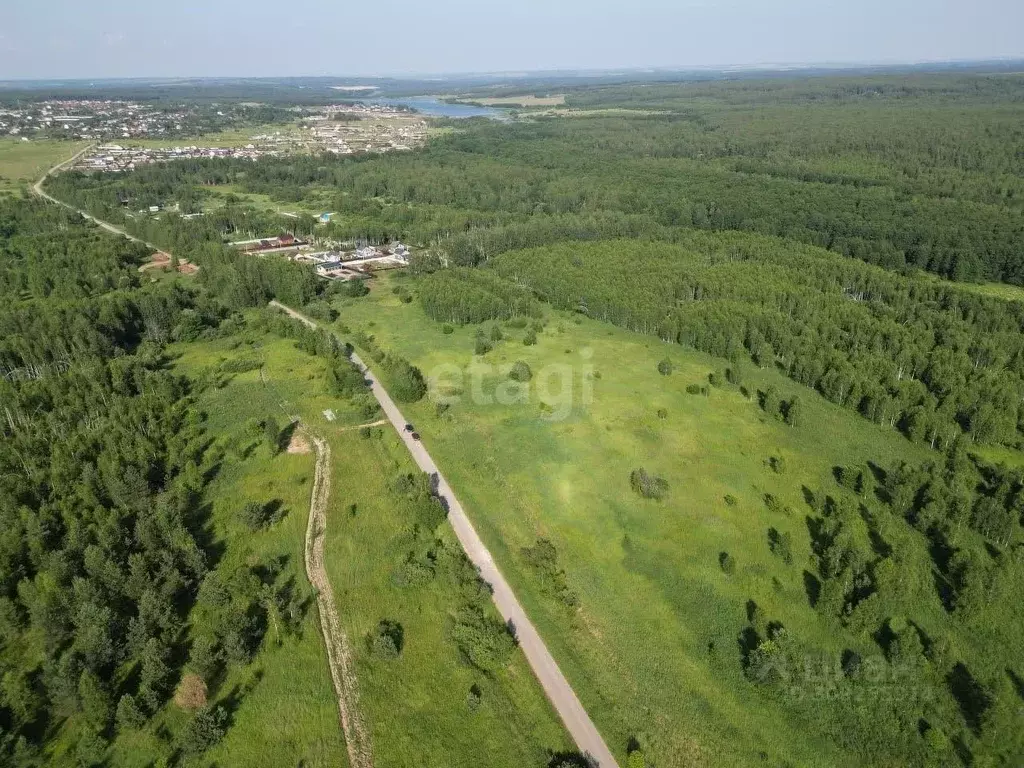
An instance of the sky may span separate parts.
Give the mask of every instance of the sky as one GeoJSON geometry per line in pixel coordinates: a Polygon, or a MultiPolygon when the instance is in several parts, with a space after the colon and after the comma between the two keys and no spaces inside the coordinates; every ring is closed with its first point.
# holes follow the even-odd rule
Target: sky
{"type": "Polygon", "coordinates": [[[821,64],[894,63],[1024,57],[1024,0],[503,0],[188,0],[154,3],[143,0],[0,0],[0,80],[124,77],[424,75],[450,73],[821,64]]]}

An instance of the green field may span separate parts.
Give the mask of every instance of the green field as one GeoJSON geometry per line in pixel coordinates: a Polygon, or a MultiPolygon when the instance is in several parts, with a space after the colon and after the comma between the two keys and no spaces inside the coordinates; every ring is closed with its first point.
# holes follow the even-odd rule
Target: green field
{"type": "MultiPolygon", "coordinates": [[[[844,646],[809,607],[801,571],[812,568],[802,487],[833,491],[832,466],[860,461],[922,458],[925,453],[896,434],[851,415],[772,372],[746,367],[749,392],[774,384],[785,396],[800,391],[807,407],[803,426],[791,427],[768,417],[735,386],[711,387],[709,397],[686,394],[687,384],[706,384],[711,371],[724,371],[724,362],[596,322],[551,312],[535,347],[521,344],[522,331],[505,327],[505,337],[482,361],[495,366],[525,360],[538,380],[571,375],[574,402],[567,419],[551,421],[539,402],[559,408],[558,386],[545,398],[532,391],[529,404],[474,404],[472,378],[452,387],[454,373],[438,368],[447,363],[472,371],[474,326],[462,327],[447,335],[414,304],[403,304],[389,289],[397,276],[377,279],[369,298],[337,300],[341,323],[375,334],[381,346],[406,356],[428,376],[441,370],[450,393],[461,387],[462,394],[442,417],[428,400],[406,408],[414,422],[612,748],[622,755],[629,737],[638,738],[658,766],[751,764],[764,752],[771,764],[849,765],[849,756],[768,701],[742,677],[736,639],[745,621],[745,602],[751,599],[793,633],[838,654],[844,646]],[[552,540],[570,589],[579,595],[579,609],[569,611],[525,562],[520,550],[542,537],[552,540]],[[670,482],[670,497],[661,503],[641,500],[630,491],[630,471],[641,466],[670,482]],[[785,566],[768,551],[768,527],[793,535],[793,566],[785,566]],[[739,565],[730,578],[719,567],[720,552],[729,552],[739,565]],[[658,375],[657,363],[667,356],[675,366],[671,376],[658,375]],[[786,469],[780,475],[768,466],[770,457],[782,458],[786,469]],[[781,502],[773,513],[763,499],[769,492],[781,502]],[[593,386],[593,402],[581,405],[584,386],[593,386]]],[[[485,374],[481,391],[492,394],[499,374],[485,374]]]]}
{"type": "MultiPolygon", "coordinates": [[[[446,634],[446,619],[457,608],[458,587],[441,578],[422,586],[398,588],[393,576],[410,546],[411,508],[389,485],[397,473],[414,471],[411,459],[392,431],[377,429],[369,440],[352,428],[366,418],[343,401],[324,393],[323,362],[296,349],[293,341],[247,332],[243,344],[237,337],[174,347],[175,368],[196,377],[230,359],[261,359],[264,370],[232,375],[228,384],[208,389],[202,404],[209,414],[209,431],[235,441],[247,421],[273,416],[283,424],[293,415],[331,442],[334,472],[327,538],[327,563],[340,613],[355,653],[362,711],[370,731],[377,766],[475,766],[481,753],[488,754],[488,766],[543,766],[549,753],[569,748],[563,731],[519,651],[507,667],[487,676],[464,664],[446,634]],[[407,641],[399,659],[385,662],[371,656],[363,639],[384,618],[402,623],[407,641]],[[466,697],[474,684],[482,691],[480,707],[471,712],[466,697]],[[329,423],[322,412],[330,407],[337,419],[329,423]]],[[[344,745],[314,609],[310,610],[301,636],[271,649],[269,637],[256,663],[230,677],[217,693],[221,697],[254,686],[241,700],[225,740],[205,755],[203,765],[345,765],[344,745]]],[[[287,572],[306,585],[302,562],[302,545],[312,477],[312,455],[269,457],[262,445],[238,466],[223,469],[212,491],[217,532],[228,544],[226,558],[241,563],[287,556],[287,572]],[[251,536],[232,518],[244,501],[281,499],[288,516],[268,531],[251,536]]],[[[147,736],[141,744],[120,740],[126,764],[147,764],[126,759],[129,750],[152,755],[155,737],[147,736]]],[[[458,552],[456,539],[445,524],[437,533],[446,550],[458,552]]],[[[167,718],[172,724],[177,713],[169,704],[167,718]]]]}
{"type": "Polygon", "coordinates": [[[68,159],[86,144],[85,142],[46,140],[23,141],[19,138],[3,137],[0,141],[0,194],[17,194],[22,186],[31,186],[48,170],[62,161],[68,159]]]}

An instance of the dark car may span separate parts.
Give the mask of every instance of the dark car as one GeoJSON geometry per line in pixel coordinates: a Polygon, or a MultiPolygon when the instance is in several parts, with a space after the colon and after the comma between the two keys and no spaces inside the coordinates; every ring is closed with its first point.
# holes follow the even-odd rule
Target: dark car
{"type": "Polygon", "coordinates": [[[414,426],[410,423],[406,423],[404,428],[406,432],[410,433],[414,432],[414,426]]]}
{"type": "Polygon", "coordinates": [[[420,440],[420,436],[417,432],[413,432],[412,431],[411,436],[413,440],[420,440]]]}

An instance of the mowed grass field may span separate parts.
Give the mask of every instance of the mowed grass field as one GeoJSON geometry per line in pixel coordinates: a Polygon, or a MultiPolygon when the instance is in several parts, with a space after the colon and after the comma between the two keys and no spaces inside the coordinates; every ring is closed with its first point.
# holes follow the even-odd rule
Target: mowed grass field
{"type": "MultiPolygon", "coordinates": [[[[390,427],[373,429],[370,439],[353,427],[365,422],[365,414],[325,392],[323,361],[296,349],[292,341],[244,330],[239,336],[173,347],[175,368],[196,378],[230,360],[262,360],[264,370],[221,376],[227,385],[208,389],[203,401],[212,435],[235,436],[249,420],[273,416],[283,426],[292,415],[331,442],[333,471],[326,544],[328,571],[357,666],[361,710],[371,734],[376,766],[486,766],[517,768],[547,765],[550,754],[570,748],[565,733],[519,650],[507,667],[487,677],[466,666],[446,633],[446,621],[458,606],[457,587],[441,579],[415,587],[397,587],[393,577],[408,551],[413,523],[406,500],[390,489],[396,474],[415,471],[411,459],[390,427]],[[365,639],[382,618],[400,622],[405,631],[405,644],[399,659],[384,662],[370,654],[365,639]],[[482,693],[480,707],[474,711],[466,703],[474,683],[482,693]],[[329,407],[337,417],[330,423],[322,412],[329,407]]],[[[301,637],[272,648],[269,636],[253,666],[234,672],[217,696],[243,694],[225,740],[196,764],[227,766],[345,766],[347,760],[315,609],[311,607],[301,637]]],[[[302,552],[313,472],[313,455],[270,455],[262,445],[238,467],[225,467],[216,480],[214,512],[216,536],[227,545],[225,557],[241,563],[287,556],[287,569],[306,586],[302,552]],[[281,499],[289,514],[269,530],[251,534],[234,519],[245,502],[281,499]]],[[[137,741],[118,743],[119,753],[159,754],[155,735],[141,735],[137,741]]],[[[446,547],[458,548],[446,523],[437,532],[446,547]]],[[[173,727],[184,718],[170,704],[166,716],[173,727]]]]}
{"type": "Polygon", "coordinates": [[[86,146],[86,142],[47,140],[22,141],[19,137],[1,137],[0,142],[0,194],[18,194],[22,185],[30,186],[55,165],[70,158],[79,150],[86,146]]]}
{"type": "Polygon", "coordinates": [[[836,492],[831,467],[872,460],[883,464],[924,458],[923,452],[899,436],[832,405],[775,372],[744,366],[747,397],[736,386],[710,387],[709,396],[687,394],[687,384],[707,385],[710,372],[724,372],[726,362],[596,322],[550,311],[536,346],[523,346],[523,331],[502,324],[505,339],[481,359],[473,355],[476,326],[458,327],[448,335],[416,303],[404,304],[389,290],[397,280],[415,290],[415,282],[393,274],[376,279],[367,298],[336,300],[340,323],[373,333],[384,348],[407,357],[448,394],[459,393],[444,414],[427,398],[406,410],[613,750],[624,757],[628,740],[635,737],[658,766],[789,764],[813,766],[854,764],[851,758],[786,713],[743,677],[737,639],[747,620],[746,605],[750,599],[794,634],[837,655],[850,644],[831,637],[809,605],[803,575],[811,555],[803,488],[836,492]],[[571,610],[556,598],[522,555],[540,536],[554,543],[569,588],[579,595],[579,607],[571,610]],[[761,412],[754,392],[774,384],[785,398],[799,392],[805,413],[802,425],[793,428],[761,412]],[[484,402],[506,378],[497,366],[527,362],[534,374],[527,403],[484,402]],[[630,472],[639,467],[668,480],[670,492],[663,502],[640,499],[630,488],[630,472]],[[768,550],[768,527],[793,535],[793,565],[787,566],[768,550]],[[549,419],[566,401],[557,382],[571,381],[572,404],[563,420],[549,419]],[[718,564],[722,551],[736,559],[736,574],[727,577],[718,564]],[[674,371],[665,377],[656,368],[661,359],[671,359],[674,371]],[[765,503],[766,493],[780,501],[772,512],[765,503]],[[770,467],[771,457],[783,460],[781,474],[770,467]]]}

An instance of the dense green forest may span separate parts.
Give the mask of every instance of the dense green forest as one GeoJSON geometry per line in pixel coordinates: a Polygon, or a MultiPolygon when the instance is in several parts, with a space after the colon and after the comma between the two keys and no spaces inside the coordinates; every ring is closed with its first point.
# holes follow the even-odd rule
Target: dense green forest
{"type": "Polygon", "coordinates": [[[435,242],[458,263],[481,263],[499,250],[592,232],[604,237],[651,235],[664,239],[681,227],[765,233],[823,247],[893,269],[919,268],[953,279],[1024,283],[1019,248],[1024,232],[1024,78],[1015,75],[965,78],[931,75],[906,82],[898,78],[607,88],[570,94],[568,103],[591,109],[566,118],[544,116],[508,124],[473,120],[419,152],[344,159],[313,157],[261,161],[193,161],[140,169],[123,177],[62,178],[53,188],[95,206],[116,210],[125,199],[140,203],[201,202],[204,185],[229,183],[285,201],[301,200],[313,188],[332,191],[331,206],[341,216],[332,233],[381,239],[399,233],[426,243],[435,242]]]}
{"type": "MultiPolygon", "coordinates": [[[[741,389],[766,417],[795,427],[802,421],[800,397],[745,386],[745,369],[776,370],[841,407],[905,437],[932,460],[835,466],[833,487],[803,488],[812,556],[803,575],[809,602],[835,643],[873,642],[885,657],[885,670],[869,670],[855,651],[832,656],[748,603],[736,660],[750,685],[867,765],[1016,765],[1024,753],[1017,721],[1024,696],[1022,581],[1024,475],[1019,467],[987,462],[985,448],[1017,458],[1024,443],[1024,304],[983,295],[970,282],[1024,283],[1024,77],[946,74],[569,88],[561,116],[540,112],[512,123],[469,120],[415,152],[369,157],[181,161],[114,175],[65,173],[47,183],[51,192],[199,264],[202,293],[136,283],[137,250],[102,254],[72,223],[58,236],[42,237],[13,212],[0,219],[12,252],[0,266],[0,286],[14,298],[0,315],[0,361],[21,408],[5,416],[10,431],[40,420],[36,388],[46,389],[48,369],[72,370],[84,358],[109,371],[73,397],[110,382],[99,398],[105,408],[147,376],[173,390],[151,358],[155,344],[215,328],[229,312],[277,297],[331,319],[331,295],[308,268],[228,251],[224,241],[287,230],[331,242],[404,240],[420,246],[403,296],[415,296],[427,317],[443,324],[518,323],[560,312],[576,313],[720,358],[724,374],[691,386],[698,395],[727,384],[741,389]],[[222,186],[339,213],[327,226],[256,210],[210,190],[222,186]],[[70,282],[55,275],[72,243],[95,270],[70,282]],[[803,697],[789,674],[814,665],[826,700],[803,697]],[[157,218],[131,213],[146,205],[175,206],[157,218]],[[902,682],[879,687],[877,673],[902,682]]],[[[149,437],[151,493],[165,498],[189,475],[178,442],[191,433],[179,427],[165,441],[149,437]]],[[[384,354],[367,334],[354,336],[408,402],[423,398],[427,382],[406,361],[384,354]]],[[[27,545],[11,556],[31,583],[89,573],[84,554],[53,576],[48,561],[27,545]]],[[[32,593],[14,583],[7,591],[17,638],[37,615],[32,593]]],[[[26,720],[8,705],[12,734],[29,744],[54,714],[45,707],[26,720]]],[[[185,559],[165,580],[180,604],[200,575],[185,559]]],[[[19,489],[28,506],[61,505],[59,481],[19,489]]],[[[123,650],[93,673],[100,679],[137,657],[123,650]]],[[[792,566],[791,540],[775,531],[771,552],[792,566]]],[[[69,549],[61,527],[35,549],[69,549]]],[[[352,385],[343,364],[330,375],[338,393],[352,385]]],[[[133,616],[132,596],[118,592],[118,616],[133,616]]],[[[45,682],[51,651],[42,649],[34,675],[45,682]]],[[[7,451],[9,466],[30,472],[19,452],[7,451]]],[[[118,490],[102,490],[96,498],[116,507],[118,490]]],[[[73,406],[56,399],[41,411],[52,414],[73,406]]],[[[479,334],[476,355],[486,356],[494,346],[479,334]]],[[[117,688],[133,698],[145,702],[145,690],[117,688]]],[[[20,501],[7,515],[22,521],[20,501]]],[[[736,566],[721,552],[724,574],[736,566]]],[[[32,468],[50,474],[61,462],[32,468]]],[[[67,639],[52,654],[70,653],[67,639]]]]}
{"type": "MultiPolygon", "coordinates": [[[[163,351],[166,343],[231,332],[238,325],[230,310],[265,301],[270,282],[287,294],[287,282],[211,261],[211,282],[226,299],[172,281],[141,281],[137,268],[149,250],[102,232],[76,215],[49,204],[25,201],[0,204],[0,519],[0,763],[25,766],[51,763],[53,739],[71,733],[73,764],[98,766],[115,736],[139,728],[163,707],[186,669],[213,683],[228,665],[245,665],[254,657],[270,619],[287,626],[304,615],[302,593],[277,582],[274,572],[258,565],[221,573],[217,567],[220,546],[209,539],[206,488],[219,461],[194,398],[197,385],[169,371],[163,351]],[[201,634],[189,638],[190,617],[200,616],[201,634]]],[[[209,746],[226,727],[224,710],[201,708],[176,737],[175,749],[191,755],[209,746]]]]}

